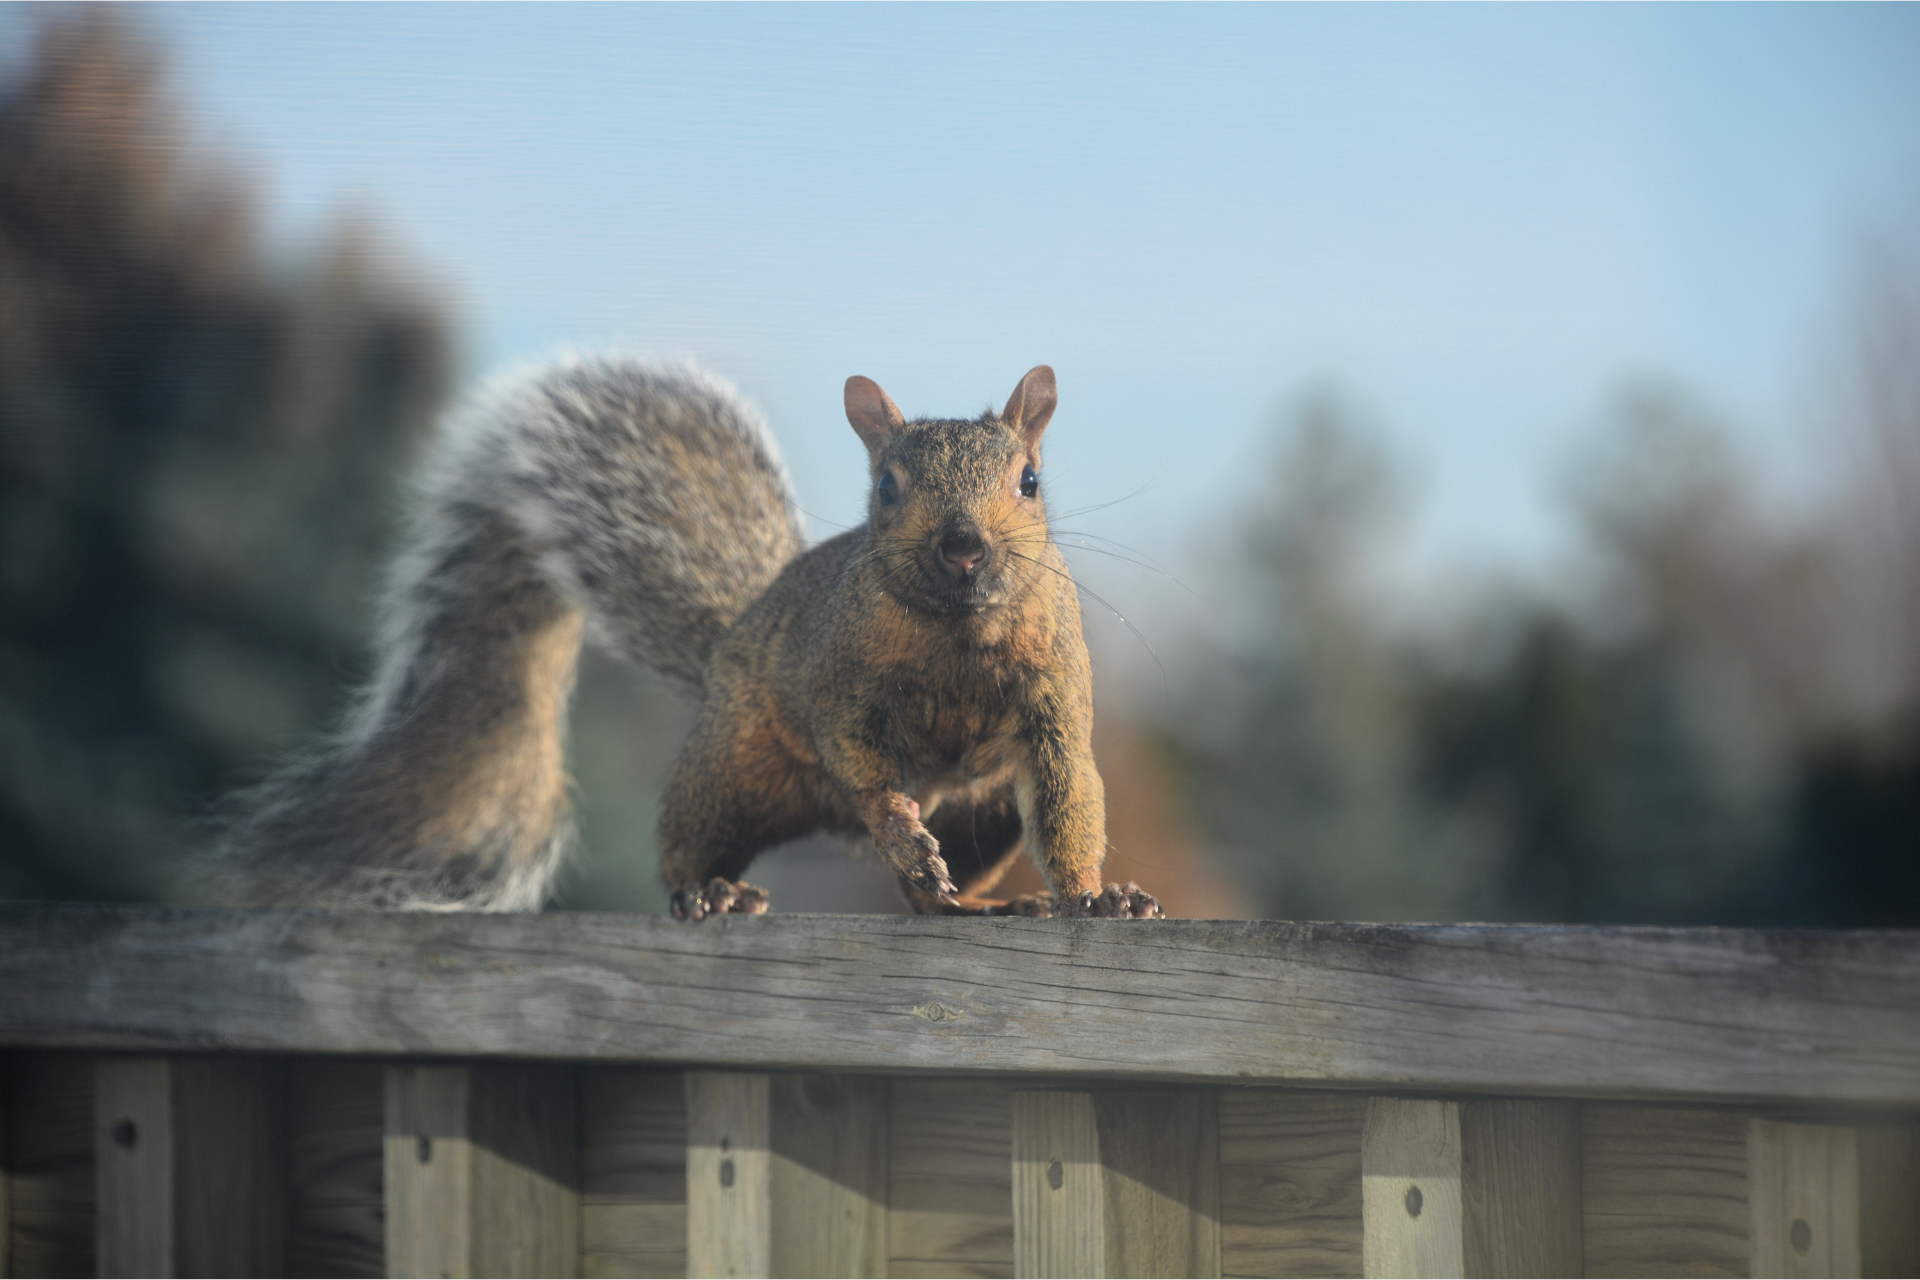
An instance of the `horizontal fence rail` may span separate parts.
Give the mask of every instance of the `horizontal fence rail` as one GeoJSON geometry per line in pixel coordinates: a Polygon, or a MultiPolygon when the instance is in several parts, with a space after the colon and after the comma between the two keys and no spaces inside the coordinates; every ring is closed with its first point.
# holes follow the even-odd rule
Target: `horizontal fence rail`
{"type": "Polygon", "coordinates": [[[0,910],[0,1275],[1162,1276],[1909,1275],[1920,1273],[1920,933],[769,916],[691,924],[616,915],[440,916],[30,906],[0,910]]]}
{"type": "Polygon", "coordinates": [[[1096,1077],[1470,1091],[1570,1096],[1920,1105],[1920,936],[1912,933],[1503,926],[1367,926],[1244,922],[982,921],[911,917],[771,916],[681,924],[659,918],[601,914],[491,915],[256,913],[118,908],[0,908],[0,1044],[116,1050],[220,1049],[271,1052],[509,1058],[866,1071],[1071,1073],[1096,1077]]]}

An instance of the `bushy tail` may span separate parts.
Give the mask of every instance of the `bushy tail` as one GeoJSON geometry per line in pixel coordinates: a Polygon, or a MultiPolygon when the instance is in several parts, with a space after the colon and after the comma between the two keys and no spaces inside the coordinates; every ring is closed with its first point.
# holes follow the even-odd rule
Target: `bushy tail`
{"type": "Polygon", "coordinates": [[[723,384],[690,368],[580,359],[503,386],[450,420],[424,470],[414,528],[391,573],[382,613],[376,672],[336,734],[242,797],[207,868],[213,896],[240,904],[530,911],[541,904],[570,840],[563,749],[566,709],[583,634],[698,691],[706,658],[723,632],[801,547],[803,536],[785,474],[759,415],[723,384]]]}

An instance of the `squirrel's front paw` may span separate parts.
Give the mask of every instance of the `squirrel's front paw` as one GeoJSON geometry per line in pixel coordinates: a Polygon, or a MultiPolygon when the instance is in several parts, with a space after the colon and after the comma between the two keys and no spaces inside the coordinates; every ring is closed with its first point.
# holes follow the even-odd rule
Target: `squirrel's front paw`
{"type": "Polygon", "coordinates": [[[1133,919],[1163,919],[1164,913],[1157,900],[1133,881],[1124,885],[1108,884],[1102,893],[1082,892],[1076,895],[1068,895],[1057,901],[1056,914],[1065,916],[1133,919]]]}
{"type": "Polygon", "coordinates": [[[734,882],[715,877],[705,887],[675,891],[670,898],[671,913],[676,920],[699,921],[710,915],[735,914],[757,915],[766,913],[771,902],[766,890],[741,882],[734,882]]]}
{"type": "Polygon", "coordinates": [[[912,813],[893,813],[872,829],[875,848],[887,865],[910,886],[933,896],[943,903],[954,906],[957,892],[944,859],[939,856],[939,842],[917,819],[918,806],[909,802],[912,813]]]}

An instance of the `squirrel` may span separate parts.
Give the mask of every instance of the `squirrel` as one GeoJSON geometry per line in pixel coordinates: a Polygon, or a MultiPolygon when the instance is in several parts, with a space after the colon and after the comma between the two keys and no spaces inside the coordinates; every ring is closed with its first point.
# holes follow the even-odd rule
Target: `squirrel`
{"type": "Polygon", "coordinates": [[[878,384],[857,376],[845,383],[845,413],[867,450],[871,485],[866,522],[808,549],[783,466],[759,415],[722,381],[688,367],[578,358],[504,386],[447,422],[418,484],[419,508],[384,595],[374,673],[337,732],[241,797],[210,858],[215,894],[240,904],[502,911],[539,909],[570,844],[564,745],[567,706],[582,645],[590,641],[660,672],[700,699],[699,718],[667,781],[659,822],[661,868],[676,919],[766,912],[769,895],[739,879],[759,852],[819,830],[868,839],[918,913],[1160,917],[1158,901],[1135,885],[1103,884],[1104,798],[1091,750],[1091,677],[1074,582],[1047,529],[1038,444],[1058,402],[1051,368],[1030,370],[998,414],[908,421],[878,384]],[[1025,849],[1052,890],[1007,901],[984,896],[1025,849]]]}

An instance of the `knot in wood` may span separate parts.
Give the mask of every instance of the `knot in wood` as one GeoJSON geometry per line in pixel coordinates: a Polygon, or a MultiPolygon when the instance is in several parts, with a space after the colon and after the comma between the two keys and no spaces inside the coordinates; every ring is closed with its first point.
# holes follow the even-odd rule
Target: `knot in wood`
{"type": "Polygon", "coordinates": [[[910,1012],[915,1016],[931,1022],[949,1022],[963,1020],[966,1016],[965,1011],[931,1001],[914,1007],[910,1012]]]}

